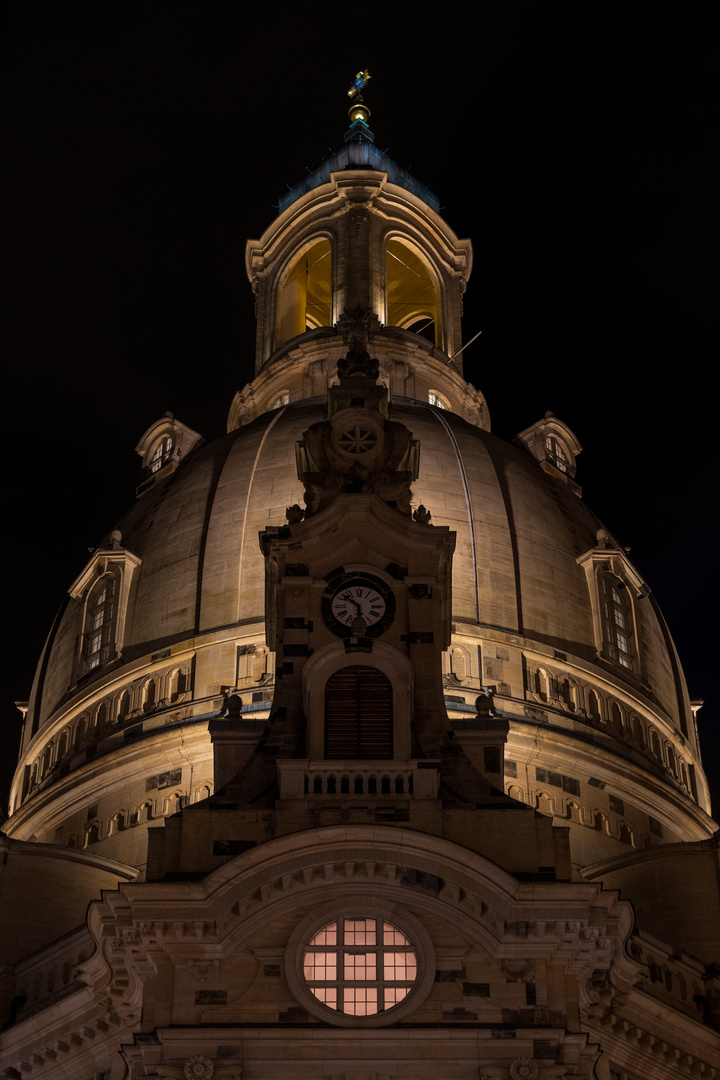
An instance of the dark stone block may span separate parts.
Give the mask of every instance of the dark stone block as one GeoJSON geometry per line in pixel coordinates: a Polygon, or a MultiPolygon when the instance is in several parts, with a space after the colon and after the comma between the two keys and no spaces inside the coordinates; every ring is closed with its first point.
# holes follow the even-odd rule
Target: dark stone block
{"type": "Polygon", "coordinates": [[[442,888],[443,882],[441,878],[429,873],[410,868],[406,868],[402,871],[401,878],[401,884],[408,887],[421,889],[433,893],[438,894],[442,888]]]}
{"type": "Polygon", "coordinates": [[[256,846],[257,841],[231,840],[216,840],[213,844],[213,855],[231,857],[242,853],[256,846]]]}
{"type": "Polygon", "coordinates": [[[207,1004],[214,1005],[227,1005],[227,990],[198,990],[195,994],[195,1005],[202,1005],[207,1004]]]}
{"type": "Polygon", "coordinates": [[[442,983],[451,983],[461,979],[464,977],[464,969],[455,969],[449,970],[437,969],[435,975],[435,982],[442,983]]]}
{"type": "Polygon", "coordinates": [[[308,1023],[310,1019],[309,1015],[305,1009],[298,1007],[290,1007],[287,1011],[279,1013],[279,1021],[282,1023],[308,1023]]]}

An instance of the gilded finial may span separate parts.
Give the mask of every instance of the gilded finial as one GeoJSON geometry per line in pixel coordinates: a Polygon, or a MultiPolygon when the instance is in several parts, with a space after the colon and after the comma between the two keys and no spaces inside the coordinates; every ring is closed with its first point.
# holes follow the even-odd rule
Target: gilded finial
{"type": "Polygon", "coordinates": [[[369,71],[366,69],[363,71],[358,72],[348,92],[348,96],[353,100],[349,112],[351,123],[354,123],[359,120],[367,125],[370,115],[370,111],[363,102],[362,91],[371,77],[369,71]]]}
{"type": "Polygon", "coordinates": [[[354,98],[359,95],[361,98],[361,91],[371,77],[369,72],[366,68],[364,71],[358,72],[352,85],[348,92],[349,97],[354,98]]]}

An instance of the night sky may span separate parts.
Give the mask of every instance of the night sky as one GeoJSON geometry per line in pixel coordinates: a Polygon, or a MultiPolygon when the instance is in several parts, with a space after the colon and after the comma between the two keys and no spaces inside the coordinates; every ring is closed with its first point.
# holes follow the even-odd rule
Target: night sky
{"type": "Polygon", "coordinates": [[[139,477],[138,439],[167,409],[209,439],[223,433],[232,395],[252,377],[254,302],[244,271],[244,242],[259,237],[275,215],[278,197],[341,142],[347,126],[347,88],[360,67],[373,75],[366,97],[378,146],[436,191],[451,228],[473,241],[475,263],[465,300],[464,339],[484,333],[465,353],[465,375],[486,394],[495,432],[509,438],[552,410],[571,427],[584,447],[577,472],[586,500],[634,559],[659,600],[680,651],[692,697],[707,699],[699,720],[706,770],[720,796],[720,747],[713,611],[719,610],[714,557],[718,530],[715,375],[718,362],[719,8],[705,3],[480,1],[471,9],[462,3],[290,4],[25,0],[3,6],[0,125],[5,406],[5,633],[2,691],[2,803],[7,797],[21,723],[12,701],[28,698],[35,664],[63,594],[134,496],[139,477]]]}

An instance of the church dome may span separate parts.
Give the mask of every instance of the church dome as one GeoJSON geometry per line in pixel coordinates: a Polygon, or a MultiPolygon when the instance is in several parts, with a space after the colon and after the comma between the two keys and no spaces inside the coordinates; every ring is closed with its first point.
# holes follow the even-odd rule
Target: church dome
{"type": "Polygon", "coordinates": [[[48,639],[35,680],[5,831],[14,838],[85,848],[143,869],[148,826],[213,793],[213,761],[208,722],[226,711],[230,697],[245,722],[242,753],[249,757],[266,727],[277,673],[265,637],[265,577],[258,532],[286,523],[286,510],[304,501],[295,450],[306,429],[327,417],[327,390],[336,380],[347,313],[359,311],[390,402],[390,420],[404,424],[421,448],[412,506],[429,509],[433,526],[447,526],[457,535],[452,582],[452,639],[443,661],[445,700],[453,736],[482,770],[484,745],[478,735],[476,698],[491,694],[496,713],[510,723],[505,755],[506,793],[571,827],[573,860],[578,868],[642,847],[708,837],[714,832],[693,717],[676,651],[651,591],[623,550],[586,506],[574,478],[580,445],[566,424],[549,413],[510,444],[492,435],[485,398],[461,378],[461,295],[473,264],[471,244],[456,237],[409,177],[391,173],[360,139],[298,192],[259,241],[248,243],[247,269],[258,300],[257,376],[233,400],[226,435],[210,444],[169,414],[151,427],[137,446],[145,468],[137,499],[73,583],[48,639]]]}

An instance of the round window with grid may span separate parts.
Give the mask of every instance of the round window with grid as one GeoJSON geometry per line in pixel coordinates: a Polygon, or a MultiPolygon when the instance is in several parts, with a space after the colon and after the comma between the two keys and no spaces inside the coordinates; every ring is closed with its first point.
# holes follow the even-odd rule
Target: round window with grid
{"type": "Polygon", "coordinates": [[[329,923],[316,933],[306,947],[303,964],[304,977],[312,994],[328,1007],[353,1016],[369,1016],[391,1009],[406,997],[416,981],[418,968],[415,947],[403,932],[389,922],[375,917],[352,916],[340,918],[329,923]]]}
{"type": "Polygon", "coordinates": [[[435,970],[434,950],[428,933],[418,920],[405,909],[396,911],[396,906],[364,898],[356,908],[342,900],[327,906],[325,916],[308,915],[293,932],[288,947],[286,971],[290,987],[309,1012],[326,1021],[341,1026],[386,1026],[397,1022],[417,1008],[432,989],[435,970]]]}

